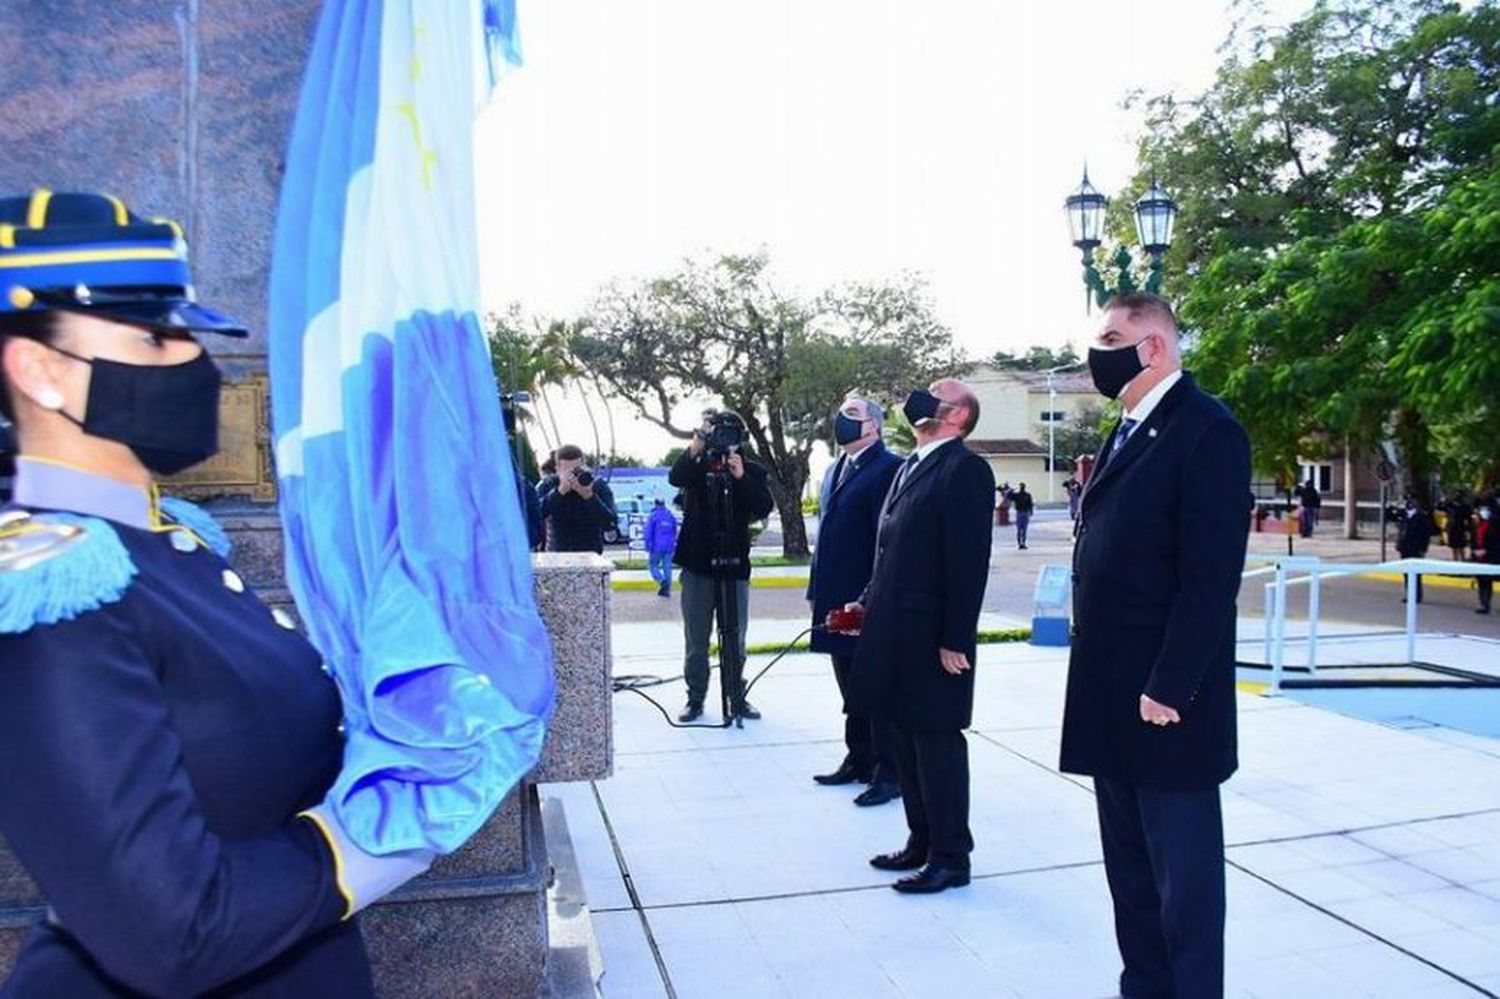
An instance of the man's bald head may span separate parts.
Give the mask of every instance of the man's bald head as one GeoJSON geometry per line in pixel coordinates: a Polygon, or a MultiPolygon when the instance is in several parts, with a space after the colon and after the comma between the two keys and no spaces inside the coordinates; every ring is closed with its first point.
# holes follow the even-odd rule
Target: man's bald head
{"type": "Polygon", "coordinates": [[[980,413],[979,401],[971,389],[963,382],[954,378],[943,378],[933,383],[929,389],[938,399],[961,411],[954,421],[958,431],[958,436],[967,437],[977,424],[980,413]]]}

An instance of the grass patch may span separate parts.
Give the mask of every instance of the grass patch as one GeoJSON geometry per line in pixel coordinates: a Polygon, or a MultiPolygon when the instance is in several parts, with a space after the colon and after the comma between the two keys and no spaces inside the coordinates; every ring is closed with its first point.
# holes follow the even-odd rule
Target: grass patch
{"type": "MultiPolygon", "coordinates": [[[[805,589],[809,580],[799,577],[752,577],[750,584],[752,589],[805,589]]],[[[629,591],[656,591],[659,587],[655,581],[649,579],[637,580],[625,580],[617,579],[611,581],[611,589],[616,592],[629,591]]],[[[672,585],[675,593],[681,589],[675,578],[672,585]]]]}
{"type": "MultiPolygon", "coordinates": [[[[765,555],[755,555],[750,558],[752,567],[768,567],[805,566],[810,564],[810,558],[805,556],[765,555]]],[[[612,559],[613,564],[616,569],[642,569],[647,568],[647,562],[645,558],[629,558],[620,557],[612,559]]]]}
{"type": "MultiPolygon", "coordinates": [[[[1032,633],[1029,627],[997,630],[981,630],[978,634],[978,644],[999,644],[1025,642],[1031,639],[1032,633]]],[[[779,654],[786,646],[774,643],[751,644],[746,651],[747,655],[779,654]]],[[[792,651],[809,651],[810,647],[809,639],[802,639],[791,646],[792,651]]],[[[717,655],[718,647],[715,642],[711,647],[710,654],[717,655]]]]}

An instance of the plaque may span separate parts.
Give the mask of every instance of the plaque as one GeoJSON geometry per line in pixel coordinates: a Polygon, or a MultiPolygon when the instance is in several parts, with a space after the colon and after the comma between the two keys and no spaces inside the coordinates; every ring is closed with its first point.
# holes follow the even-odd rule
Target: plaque
{"type": "Polygon", "coordinates": [[[219,452],[213,457],[183,472],[161,480],[165,491],[190,499],[205,499],[224,496],[242,496],[258,502],[273,502],[276,498],[276,485],[271,463],[267,377],[262,374],[222,386],[220,401],[219,452]]]}

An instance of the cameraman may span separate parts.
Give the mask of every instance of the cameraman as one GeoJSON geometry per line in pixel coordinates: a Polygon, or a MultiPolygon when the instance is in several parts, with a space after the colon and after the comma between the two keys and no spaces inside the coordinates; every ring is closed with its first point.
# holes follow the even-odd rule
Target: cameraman
{"type": "Polygon", "coordinates": [[[591,470],[585,467],[583,451],[575,445],[564,445],[554,453],[555,473],[544,478],[538,486],[542,512],[547,528],[547,551],[603,553],[603,531],[617,523],[617,514],[613,495],[607,483],[596,478],[591,470]]]}
{"type": "MultiPolygon", "coordinates": [[[[715,577],[734,579],[741,667],[747,631],[750,564],[749,524],[767,516],[774,507],[764,467],[741,454],[745,436],[744,421],[735,413],[709,414],[669,473],[669,482],[682,491],[683,518],[673,560],[681,570],[681,602],[686,648],[684,674],[688,690],[687,703],[678,721],[691,722],[702,715],[709,677],[709,645],[715,617],[715,577]],[[729,509],[722,518],[728,533],[726,554],[734,564],[714,567],[715,502],[711,489],[710,472],[730,476],[729,509]]],[[[756,720],[761,715],[747,702],[743,704],[743,717],[756,720]]]]}

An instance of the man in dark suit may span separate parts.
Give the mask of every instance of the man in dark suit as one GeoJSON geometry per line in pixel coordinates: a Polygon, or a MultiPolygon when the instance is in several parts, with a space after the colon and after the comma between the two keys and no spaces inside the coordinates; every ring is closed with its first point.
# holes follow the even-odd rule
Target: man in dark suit
{"type": "Polygon", "coordinates": [[[1074,556],[1074,633],[1062,733],[1061,770],[1094,776],[1104,857],[1123,965],[1120,987],[1123,996],[1204,999],[1222,995],[1225,864],[1219,786],[1237,767],[1234,668],[1236,600],[1245,555],[1251,499],[1249,443],[1241,425],[1224,405],[1201,391],[1181,366],[1178,329],[1169,303],[1153,295],[1130,294],[1111,300],[1089,362],[1098,389],[1124,406],[1124,417],[1105,442],[1082,498],[1074,556]]]}
{"type": "MultiPolygon", "coordinates": [[[[857,599],[869,581],[874,558],[876,534],[885,497],[901,461],[882,444],[884,410],[874,401],[852,396],[843,402],[834,417],[834,438],[842,453],[825,475],[820,494],[820,522],[807,593],[814,625],[824,622],[829,612],[857,599]]],[[[848,708],[849,686],[857,637],[817,629],[811,638],[811,650],[830,653],[841,697],[845,698],[845,759],[834,772],[813,777],[821,785],[840,785],[857,782],[870,784],[854,800],[861,806],[881,805],[899,796],[899,783],[887,740],[870,715],[848,708]]]]}
{"type": "Polygon", "coordinates": [[[903,849],[870,860],[879,870],[921,870],[894,883],[898,892],[931,893],[968,884],[973,840],[968,826],[969,776],[964,730],[971,722],[978,618],[987,580],[992,537],[991,514],[995,483],[989,464],[962,443],[978,421],[980,404],[965,384],[952,378],[910,393],[902,410],[914,429],[918,447],[897,472],[883,506],[871,582],[850,609],[864,611],[863,631],[855,652],[849,707],[889,721],[909,835],[903,849]]]}

